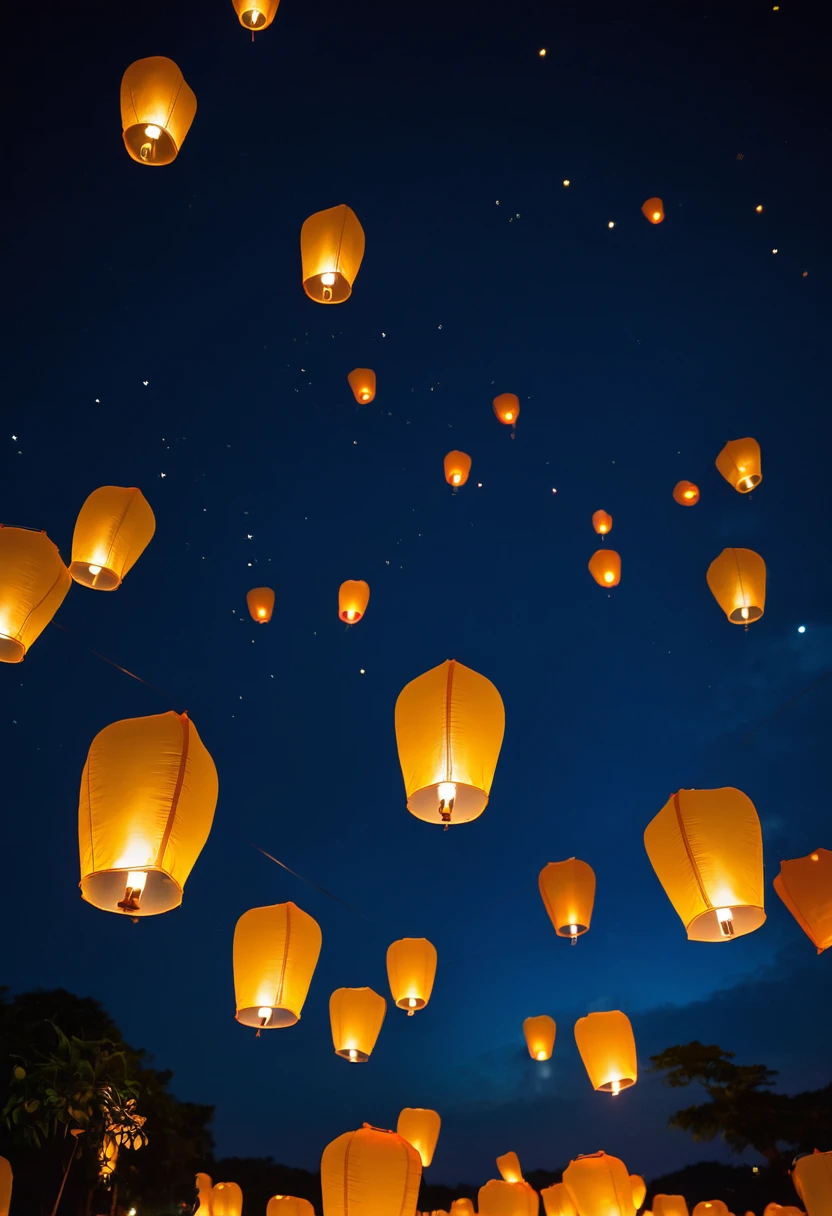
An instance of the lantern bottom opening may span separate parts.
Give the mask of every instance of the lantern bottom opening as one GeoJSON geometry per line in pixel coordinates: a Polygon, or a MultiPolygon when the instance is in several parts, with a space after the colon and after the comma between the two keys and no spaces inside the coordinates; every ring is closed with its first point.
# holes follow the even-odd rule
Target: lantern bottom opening
{"type": "Polygon", "coordinates": [[[158,166],[171,163],[178,155],[178,148],[169,133],[163,127],[154,125],[150,119],[132,125],[123,131],[123,139],[130,157],[139,163],[158,166]],[[146,133],[149,126],[158,131],[158,135],[151,139],[146,133]]]}
{"type": "Polygon", "coordinates": [[[73,561],[69,567],[69,572],[74,581],[89,588],[105,591],[114,591],[121,585],[121,579],[113,570],[90,561],[73,561]]]}
{"type": "Polygon", "coordinates": [[[351,618],[348,615],[348,610],[345,609],[340,612],[340,618],[345,624],[353,625],[359,622],[363,617],[363,612],[357,610],[353,610],[354,614],[351,618]]]}
{"type": "Polygon", "coordinates": [[[351,295],[351,285],[345,277],[338,271],[332,271],[315,274],[303,281],[303,288],[308,297],[316,302],[324,304],[335,304],[343,302],[351,295]],[[327,282],[322,282],[325,277],[327,282]]]}
{"type": "Polygon", "coordinates": [[[636,1078],[623,1077],[608,1081],[596,1087],[598,1091],[611,1093],[614,1092],[619,1092],[625,1089],[633,1086],[636,1082],[636,1078]]]}
{"type": "MultiPolygon", "coordinates": [[[[479,788],[454,782],[456,791],[453,808],[449,822],[450,826],[472,821],[482,814],[488,803],[488,795],[479,788]]],[[[446,784],[445,780],[418,790],[409,796],[406,808],[416,817],[426,822],[445,825],[439,813],[439,786],[446,784]]]]}
{"type": "Polygon", "coordinates": [[[271,1007],[270,1017],[264,1024],[263,1020],[259,1015],[259,1010],[268,1004],[265,1000],[254,1006],[239,1009],[236,1014],[236,1019],[242,1024],[254,1028],[261,1029],[281,1028],[293,1026],[299,1021],[299,1015],[289,1008],[271,1007]]]}
{"type": "Polygon", "coordinates": [[[396,1003],[397,1008],[403,1009],[409,1012],[420,1010],[426,1007],[427,1001],[421,997],[413,996],[406,996],[399,999],[396,1003]]]}
{"type": "Polygon", "coordinates": [[[763,608],[748,605],[735,608],[728,616],[729,622],[745,625],[757,620],[761,618],[763,614],[763,608]]]}
{"type": "Polygon", "coordinates": [[[688,940],[711,942],[729,941],[733,938],[745,935],[759,928],[767,920],[763,907],[749,906],[733,906],[725,903],[719,910],[711,909],[694,918],[687,927],[688,940]],[[721,930],[718,912],[725,908],[730,908],[733,933],[727,936],[721,930]]]}
{"type": "Polygon", "coordinates": [[[735,483],[735,489],[741,493],[748,493],[758,486],[762,479],[760,474],[753,474],[752,475],[739,477],[735,483]]]}
{"type": "Polygon", "coordinates": [[[156,868],[134,866],[96,872],[82,877],[80,884],[82,898],[99,909],[133,917],[144,917],[163,913],[180,906],[184,894],[179,884],[164,871],[156,868]],[[131,910],[122,909],[118,905],[125,897],[127,875],[141,868],[146,872],[145,884],[141,894],[138,908],[131,910]]]}
{"type": "Polygon", "coordinates": [[[264,20],[264,12],[253,5],[250,9],[244,10],[240,15],[240,22],[245,28],[253,30],[263,30],[272,22],[264,20]]]}
{"type": "Polygon", "coordinates": [[[15,664],[23,661],[26,653],[26,650],[22,643],[16,639],[4,634],[0,634],[0,662],[15,664]]]}
{"type": "Polygon", "coordinates": [[[336,1055],[346,1059],[352,1063],[358,1063],[367,1062],[370,1057],[370,1053],[366,1053],[358,1049],[351,1048],[336,1049],[336,1055]]]}
{"type": "Polygon", "coordinates": [[[560,927],[555,930],[557,936],[570,938],[574,938],[582,935],[588,932],[588,926],[576,921],[574,922],[569,922],[560,927]]]}

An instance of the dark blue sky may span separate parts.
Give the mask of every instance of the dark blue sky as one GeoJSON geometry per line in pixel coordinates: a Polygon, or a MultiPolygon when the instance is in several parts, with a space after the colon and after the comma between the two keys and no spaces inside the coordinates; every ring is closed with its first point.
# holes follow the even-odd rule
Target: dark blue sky
{"type": "Polygon", "coordinates": [[[828,167],[819,6],[758,3],[518,3],[489,10],[464,0],[430,8],[283,0],[273,27],[252,45],[226,0],[140,1],[23,8],[7,21],[5,299],[15,312],[4,333],[1,522],[46,529],[68,561],[75,514],[99,484],[139,485],[157,514],[157,536],[114,596],[74,588],[21,667],[2,669],[4,980],[18,990],[59,985],[102,999],[128,1037],[173,1070],[180,1097],[215,1103],[218,1150],[316,1168],[326,1142],[363,1121],[393,1127],[401,1106],[435,1106],[444,1121],[431,1179],[485,1181],[508,1148],[531,1170],[603,1148],[649,1176],[712,1152],[666,1130],[666,1114],[689,1101],[645,1075],[619,1102],[592,1092],[574,1046],[573,1021],[590,1010],[621,1008],[633,1018],[642,1069],[651,1053],[694,1036],[780,1069],[786,1090],[832,1080],[823,1020],[832,992],[829,970],[770,889],[781,860],[830,844],[827,768],[821,756],[831,688],[824,684],[766,723],[767,716],[832,666],[826,487],[829,469],[828,167]],[[188,709],[219,769],[220,795],[213,831],[177,911],[133,926],[79,899],[76,800],[90,740],[114,719],[188,709]],[[642,829],[678,787],[736,785],[752,797],[764,824],[768,922],[727,947],[689,943],[644,854],[642,829]],[[407,814],[393,731],[393,702],[406,682],[451,656],[491,678],[506,702],[506,736],[487,813],[446,834],[407,814]],[[321,922],[324,948],[300,1025],[258,1039],[235,1023],[230,939],[246,908],[292,898],[321,922]],[[327,999],[335,986],[369,984],[386,995],[385,947],[400,935],[429,936],[440,957],[431,1005],[412,1020],[391,1008],[369,1065],[352,1069],[332,1054],[327,999]],[[117,90],[129,62],[154,53],[174,57],[199,98],[196,120],[176,164],[152,172],[130,161],[121,142],[117,90]],[[299,227],[309,213],[346,201],[357,211],[368,245],[351,301],[325,310],[300,288],[299,227]],[[591,931],[574,950],[554,936],[536,888],[540,868],[575,853],[595,867],[599,887],[591,931]],[[706,566],[727,544],[758,548],[769,568],[766,615],[747,632],[728,624],[705,586],[706,566]],[[764,484],[748,499],[733,493],[713,466],[723,442],[750,433],[762,443],[764,484]],[[592,511],[611,511],[622,582],[608,597],[588,576],[592,511]],[[544,1011],[559,1023],[553,1062],[536,1067],[524,1053],[522,1019],[544,1011]],[[348,633],[337,619],[337,587],[344,578],[366,578],[373,592],[365,621],[348,633]],[[473,456],[471,481],[455,498],[443,480],[442,456],[453,447],[473,456]],[[244,593],[260,583],[276,589],[276,616],[266,629],[248,620],[244,593]],[[363,919],[265,861],[251,840],[366,913],[363,919]],[[377,401],[359,411],[345,379],[355,365],[377,370],[377,401]],[[491,413],[493,395],[518,393],[523,410],[514,443],[491,413]],[[680,477],[699,483],[702,503],[685,511],[670,496],[680,477]],[[90,646],[166,692],[162,697],[85,652],[90,646]],[[654,229],[639,210],[656,193],[668,218],[654,229]]]}

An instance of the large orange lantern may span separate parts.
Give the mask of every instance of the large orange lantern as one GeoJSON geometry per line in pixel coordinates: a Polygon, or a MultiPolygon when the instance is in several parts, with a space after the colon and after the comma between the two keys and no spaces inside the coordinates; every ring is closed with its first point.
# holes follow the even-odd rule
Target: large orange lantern
{"type": "Polygon", "coordinates": [[[454,660],[449,660],[408,683],[398,697],[395,709],[395,730],[409,811],[422,821],[447,825],[469,822],[481,815],[487,804],[504,734],[505,716],[502,700],[496,688],[488,679],[454,660]]]}
{"type": "Polygon", "coordinates": [[[463,452],[454,450],[446,454],[444,461],[444,470],[446,482],[456,490],[467,482],[470,472],[472,462],[470,456],[463,452]]]}
{"type": "MultiPolygon", "coordinates": [[[[792,1205],[781,1205],[775,1202],[771,1202],[764,1207],[763,1216],[806,1216],[806,1213],[799,1207],[792,1205]]],[[[754,1216],[754,1214],[746,1213],[746,1216],[754,1216]]],[[[713,1216],[709,1212],[706,1216],[713,1216]]],[[[703,1205],[696,1205],[698,1207],[703,1205]]]]}
{"type": "Polygon", "coordinates": [[[766,566],[761,556],[752,550],[740,548],[726,548],[710,565],[707,572],[707,581],[709,588],[730,622],[745,626],[761,618],[764,612],[766,589],[766,566]]]}
{"type": "Polygon", "coordinates": [[[370,596],[370,587],[364,580],[347,580],[339,587],[339,618],[349,625],[357,624],[365,614],[370,596]]]}
{"type": "Polygon", "coordinates": [[[728,442],[716,458],[716,467],[728,483],[740,493],[748,493],[759,485],[762,479],[761,468],[761,452],[759,443],[754,438],[745,438],[728,442]]]}
{"type": "Polygon", "coordinates": [[[773,883],[775,891],[816,947],[819,954],[832,945],[832,851],[820,847],[805,857],[781,862],[780,871],[773,883]]]}
{"type": "Polygon", "coordinates": [[[645,847],[657,877],[686,928],[688,939],[711,942],[728,941],[753,931],[765,922],[762,836],[759,819],[753,803],[744,793],[731,787],[712,790],[681,790],[672,796],[644,832],[645,847]]]}
{"type": "Polygon", "coordinates": [[[252,588],[247,594],[246,599],[248,608],[252,619],[259,623],[268,623],[272,618],[275,600],[275,593],[270,587],[252,588]]]}
{"type": "Polygon", "coordinates": [[[526,1181],[510,1182],[503,1180],[490,1180],[478,1191],[478,1216],[538,1216],[539,1208],[539,1195],[526,1181]]]}
{"type": "Polygon", "coordinates": [[[526,1018],[523,1023],[523,1031],[528,1050],[532,1059],[539,1061],[546,1061],[550,1059],[552,1054],[556,1035],[556,1024],[553,1018],[546,1014],[526,1018]]]}
{"type": "Polygon", "coordinates": [[[104,728],[93,739],[82,775],[79,808],[80,887],[83,899],[100,909],[140,918],[168,911],[182,903],[184,885],[210,833],[218,794],[218,779],[214,763],[187,714],[169,713],[118,721],[104,728]]]}
{"type": "Polygon", "coordinates": [[[278,10],[279,0],[232,0],[234,8],[241,24],[246,28],[258,33],[271,24],[278,10]]]}
{"type": "Polygon", "coordinates": [[[237,1020],[246,1026],[264,1029],[292,1026],[299,1020],[321,949],[322,936],[320,927],[316,921],[292,902],[250,909],[239,918],[235,929],[233,945],[233,963],[237,1020]]]}
{"type": "Polygon", "coordinates": [[[524,1181],[522,1171],[517,1154],[512,1151],[507,1152],[507,1153],[497,1157],[496,1160],[497,1167],[502,1179],[506,1182],[513,1183],[518,1183],[524,1181]]]}
{"type": "Polygon", "coordinates": [[[450,1205],[449,1216],[476,1216],[473,1201],[468,1198],[463,1197],[455,1200],[450,1205]]]}
{"type": "Polygon", "coordinates": [[[386,1012],[386,1000],[368,987],[356,988],[341,988],[334,991],[330,999],[330,1018],[333,1043],[336,1054],[354,1063],[368,1061],[377,1040],[386,1012]]]}
{"type": "Polygon", "coordinates": [[[808,1154],[797,1159],[792,1169],[792,1179],[796,1190],[803,1203],[807,1216],[832,1216],[832,1152],[822,1152],[816,1149],[813,1154],[808,1154]]]}
{"type": "Polygon", "coordinates": [[[322,1156],[320,1173],[324,1216],[409,1216],[415,1216],[422,1170],[418,1152],[397,1133],[377,1129],[365,1124],[362,1129],[341,1135],[327,1146],[322,1156]]]}
{"type": "Polygon", "coordinates": [[[85,500],[77,519],[73,537],[70,575],[77,582],[87,587],[105,591],[115,591],[145,549],[155,533],[155,516],[147,501],[137,488],[106,486],[96,490],[85,500]]]}
{"type": "Polygon", "coordinates": [[[9,1161],[4,1157],[0,1155],[0,1216],[9,1216],[13,1182],[13,1172],[9,1161]]]}
{"type": "Polygon", "coordinates": [[[211,1210],[212,1216],[242,1216],[243,1204],[243,1198],[242,1191],[239,1185],[233,1182],[221,1182],[214,1184],[212,1195],[212,1205],[211,1210]]]}
{"type": "Polygon", "coordinates": [[[503,393],[494,398],[493,403],[494,413],[501,423],[515,427],[520,411],[520,405],[519,398],[513,393],[503,393]]]}
{"type": "Polygon", "coordinates": [[[365,235],[357,216],[347,205],[343,204],[316,213],[306,219],[301,230],[302,279],[304,291],[310,299],[323,304],[338,304],[349,298],[364,255],[365,235]]]}
{"type": "Polygon", "coordinates": [[[56,547],[43,532],[0,525],[0,662],[15,664],[22,661],[31,645],[40,635],[52,619],[66,596],[72,581],[56,547]]]}
{"type": "Polygon", "coordinates": [[[135,61],[128,67],[121,81],[120,102],[124,144],[131,158],[140,163],[151,165],[167,165],[176,158],[194,119],[197,107],[196,98],[176,64],[168,58],[156,56],[135,61]]]}
{"type": "Polygon", "coordinates": [[[679,505],[686,506],[692,506],[697,504],[700,499],[700,492],[698,487],[693,482],[682,480],[675,485],[673,492],[673,498],[679,505]]]}
{"type": "Polygon", "coordinates": [[[592,522],[595,532],[600,535],[604,535],[610,532],[612,527],[613,521],[612,516],[602,510],[598,510],[592,514],[592,522]]]}
{"type": "Polygon", "coordinates": [[[386,958],[388,978],[394,1002],[397,1008],[407,1009],[409,1017],[427,1005],[433,988],[437,963],[437,951],[430,941],[423,938],[407,938],[393,942],[388,949],[386,958]]]}
{"type": "Polygon", "coordinates": [[[600,549],[594,553],[588,564],[588,568],[594,579],[600,586],[609,588],[619,585],[621,576],[621,559],[619,554],[613,550],[600,549]]]}
{"type": "Polygon", "coordinates": [[[636,1083],[638,1072],[635,1041],[631,1024],[626,1015],[620,1011],[592,1012],[576,1022],[574,1030],[576,1043],[594,1090],[608,1092],[615,1096],[636,1083]]]}
{"type": "Polygon", "coordinates": [[[563,1174],[563,1181],[568,1189],[579,1216],[633,1216],[632,1192],[629,1175],[623,1161],[602,1151],[594,1154],[583,1155],[571,1161],[563,1174]]]}
{"type": "Polygon", "coordinates": [[[351,387],[356,401],[360,404],[367,404],[374,400],[376,393],[376,375],[373,370],[365,368],[356,368],[348,374],[348,381],[351,387]]]}
{"type": "Polygon", "coordinates": [[[574,945],[578,937],[588,931],[594,904],[596,881],[594,872],[588,864],[574,857],[557,863],[550,862],[539,874],[539,890],[547,912],[557,935],[563,937],[570,937],[574,945]]]}
{"type": "Polygon", "coordinates": [[[197,1198],[199,1205],[196,1210],[195,1216],[211,1216],[211,1212],[213,1191],[213,1185],[211,1177],[205,1173],[200,1172],[196,1174],[195,1181],[197,1192],[197,1198]]]}
{"type": "Polygon", "coordinates": [[[568,1188],[565,1183],[561,1182],[542,1189],[540,1195],[543,1201],[545,1216],[577,1216],[577,1209],[568,1188]]]}
{"type": "Polygon", "coordinates": [[[437,1111],[421,1108],[405,1108],[400,1112],[397,1124],[397,1133],[419,1153],[422,1167],[426,1168],[431,1165],[441,1127],[441,1120],[437,1111]]]}
{"type": "Polygon", "coordinates": [[[684,1197],[680,1195],[674,1195],[658,1194],[653,1197],[652,1216],[688,1216],[688,1208],[684,1197]]]}
{"type": "Polygon", "coordinates": [[[720,1200],[715,1200],[711,1201],[701,1201],[694,1206],[692,1216],[732,1216],[728,1208],[724,1201],[720,1200]]]}
{"type": "Polygon", "coordinates": [[[645,1201],[647,1190],[643,1177],[631,1173],[630,1178],[632,1193],[633,1205],[636,1211],[641,1208],[645,1201]]]}
{"type": "Polygon", "coordinates": [[[276,1195],[269,1199],[267,1206],[266,1216],[315,1216],[314,1207],[308,1199],[285,1195],[276,1195]]]}
{"type": "Polygon", "coordinates": [[[664,207],[661,198],[653,197],[645,201],[641,209],[643,215],[647,218],[650,223],[655,225],[661,223],[665,217],[664,207]]]}

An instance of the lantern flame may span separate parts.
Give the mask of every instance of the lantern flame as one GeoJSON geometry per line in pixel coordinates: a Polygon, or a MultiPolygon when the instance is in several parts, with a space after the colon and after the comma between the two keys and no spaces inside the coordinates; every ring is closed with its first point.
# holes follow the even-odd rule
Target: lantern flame
{"type": "Polygon", "coordinates": [[[358,1053],[356,1049],[350,1049],[348,1055],[349,1053],[349,1060],[352,1062],[356,1062],[358,1057],[358,1053]]]}
{"type": "Polygon", "coordinates": [[[124,899],[118,903],[117,907],[126,912],[134,912],[139,910],[141,898],[147,879],[147,871],[129,871],[127,875],[124,899]]]}
{"type": "Polygon", "coordinates": [[[330,287],[334,286],[336,279],[335,273],[328,272],[321,275],[321,284],[326,287],[330,287]]]}
{"type": "Polygon", "coordinates": [[[539,1050],[537,1053],[537,1061],[545,1061],[547,1058],[547,1054],[545,1050],[539,1050]]]}
{"type": "Polygon", "coordinates": [[[408,1000],[408,1007],[412,1010],[416,1008],[417,1002],[416,998],[410,997],[408,1000]]]}
{"type": "Polygon", "coordinates": [[[719,908],[715,910],[722,936],[727,937],[733,937],[735,933],[733,921],[733,914],[731,908],[719,908]]]}
{"type": "Polygon", "coordinates": [[[89,573],[95,577],[101,572],[102,568],[100,565],[89,565],[89,573]]]}
{"type": "Polygon", "coordinates": [[[614,573],[611,571],[607,571],[604,575],[604,579],[607,584],[613,582],[614,577],[614,573]]]}
{"type": "Polygon", "coordinates": [[[271,1017],[273,1011],[272,1007],[263,1006],[258,1009],[258,1017],[262,1020],[264,1025],[266,1024],[271,1017]]]}
{"type": "Polygon", "coordinates": [[[618,1096],[620,1092],[620,1080],[615,1080],[611,1082],[611,1093],[613,1097],[618,1096]]]}
{"type": "Polygon", "coordinates": [[[161,134],[161,128],[155,124],[151,124],[146,127],[144,132],[145,136],[152,140],[155,140],[159,138],[161,134]]]}
{"type": "Polygon", "coordinates": [[[355,609],[347,609],[346,614],[347,620],[351,622],[355,619],[356,613],[355,609]]]}

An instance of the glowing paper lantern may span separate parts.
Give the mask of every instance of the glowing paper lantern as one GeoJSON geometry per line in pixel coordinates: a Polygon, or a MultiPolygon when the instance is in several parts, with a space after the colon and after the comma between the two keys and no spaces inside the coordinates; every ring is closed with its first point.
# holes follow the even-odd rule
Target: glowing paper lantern
{"type": "Polygon", "coordinates": [[[85,500],[77,519],[73,537],[70,575],[78,583],[90,588],[106,591],[115,591],[153,537],[155,530],[155,515],[139,489],[107,486],[96,490],[85,500]]]}
{"type": "Polygon", "coordinates": [[[540,1193],[544,1206],[545,1216],[577,1216],[577,1210],[573,1199],[566,1184],[561,1182],[542,1189],[540,1193]]]}
{"type": "Polygon", "coordinates": [[[252,619],[260,623],[268,623],[272,618],[276,593],[270,588],[262,587],[250,590],[246,597],[247,605],[252,619]]]}
{"type": "Polygon", "coordinates": [[[211,1177],[205,1173],[196,1173],[195,1182],[199,1206],[196,1210],[195,1216],[211,1216],[213,1185],[211,1177]]]}
{"type": "Polygon", "coordinates": [[[642,1176],[633,1174],[630,1177],[632,1193],[633,1205],[636,1210],[642,1207],[646,1197],[646,1185],[642,1176]]]}
{"type": "Polygon", "coordinates": [[[505,425],[515,426],[520,412],[520,405],[518,397],[511,393],[503,393],[494,398],[493,403],[494,412],[499,421],[505,425]]]}
{"type": "Polygon", "coordinates": [[[436,1111],[422,1108],[404,1108],[400,1113],[397,1124],[397,1133],[419,1153],[422,1167],[426,1168],[431,1165],[441,1127],[441,1119],[436,1111]]]}
{"type": "Polygon", "coordinates": [[[13,1182],[13,1172],[9,1161],[4,1157],[0,1155],[0,1216],[9,1216],[13,1182]]]}
{"type": "Polygon", "coordinates": [[[450,1207],[449,1216],[476,1216],[473,1201],[468,1198],[463,1197],[453,1201],[450,1207]]]}
{"type": "Polygon", "coordinates": [[[187,714],[169,713],[124,720],[108,725],[94,737],[82,775],[79,808],[80,887],[83,899],[101,909],[136,917],[154,915],[177,907],[182,901],[184,885],[210,833],[218,794],[218,779],[214,763],[187,714]]]}
{"type": "Polygon", "coordinates": [[[712,790],[681,790],[672,796],[644,832],[645,847],[657,877],[686,928],[688,940],[725,942],[753,931],[765,922],[763,856],[760,822],[753,803],[744,793],[731,787],[712,790]]]}
{"type": "Polygon", "coordinates": [[[278,10],[279,0],[232,0],[233,5],[241,24],[248,29],[259,32],[271,24],[278,10]]]}
{"type": "Polygon", "coordinates": [[[478,817],[486,808],[504,733],[505,717],[503,703],[497,690],[489,680],[454,660],[449,660],[408,683],[398,697],[395,709],[395,730],[409,811],[422,821],[448,825],[468,822],[478,817]]]}
{"type": "Polygon", "coordinates": [[[370,587],[364,580],[347,580],[339,587],[339,618],[350,625],[357,624],[365,614],[370,596],[370,587]]]}
{"type": "Polygon", "coordinates": [[[365,235],[357,216],[347,205],[342,204],[316,213],[306,219],[301,229],[302,287],[309,298],[322,304],[338,304],[349,298],[364,255],[365,235]]]}
{"type": "Polygon", "coordinates": [[[333,1041],[336,1054],[352,1062],[367,1062],[376,1043],[386,1012],[386,1000],[368,987],[356,988],[341,988],[334,991],[330,999],[330,1018],[333,1041]]]}
{"type": "Polygon", "coordinates": [[[761,468],[761,452],[759,443],[752,437],[728,442],[716,458],[716,467],[728,483],[740,493],[748,493],[759,485],[762,479],[761,468]]]}
{"type": "Polygon", "coordinates": [[[539,1061],[548,1061],[551,1057],[556,1035],[556,1023],[548,1014],[525,1018],[523,1025],[523,1031],[529,1053],[532,1059],[539,1061]]]}
{"type": "Polygon", "coordinates": [[[675,485],[673,492],[673,498],[679,505],[686,506],[692,506],[698,504],[700,497],[700,492],[698,487],[693,482],[682,480],[675,485]]]}
{"type": "MultiPolygon", "coordinates": [[[[106,1180],[114,1173],[117,1162],[119,1147],[118,1141],[111,1134],[105,1134],[98,1153],[99,1161],[99,1177],[106,1180]]],[[[3,1208],[0,1204],[0,1213],[3,1208]]]]}
{"type": "Polygon", "coordinates": [[[822,1152],[816,1149],[813,1154],[808,1154],[796,1160],[792,1170],[792,1179],[796,1190],[803,1203],[808,1216],[832,1216],[832,1152],[822,1152]]]}
{"type": "Polygon", "coordinates": [[[396,1133],[380,1130],[365,1124],[362,1129],[341,1135],[325,1148],[321,1162],[321,1180],[324,1216],[389,1216],[393,1212],[399,1216],[415,1216],[422,1170],[419,1154],[409,1143],[396,1133]]]}
{"type": "Polygon", "coordinates": [[[236,1019],[244,1025],[260,1029],[292,1026],[299,1020],[321,949],[322,935],[318,922],[292,902],[250,909],[239,918],[235,929],[233,947],[233,964],[236,1002],[236,1019]]]}
{"type": "Polygon", "coordinates": [[[518,1183],[524,1181],[522,1172],[517,1154],[512,1151],[496,1158],[497,1167],[503,1180],[510,1183],[518,1183]]]}
{"type": "Polygon", "coordinates": [[[610,532],[612,527],[613,521],[611,515],[601,509],[592,514],[592,522],[595,532],[600,535],[604,535],[610,532]]]}
{"type": "Polygon", "coordinates": [[[665,216],[664,208],[662,200],[656,196],[645,201],[641,208],[642,212],[651,224],[659,224],[664,220],[665,216]]]}
{"type": "Polygon", "coordinates": [[[376,376],[373,370],[365,368],[356,368],[348,374],[348,381],[351,387],[356,401],[360,404],[365,404],[374,400],[376,393],[376,376]]]}
{"type": "Polygon", "coordinates": [[[620,583],[621,573],[621,557],[616,551],[601,549],[594,553],[588,564],[588,568],[594,579],[601,587],[614,587],[620,583]]]}
{"type": "Polygon", "coordinates": [[[594,903],[596,883],[594,871],[588,864],[574,857],[559,863],[550,862],[539,874],[539,890],[547,912],[557,935],[571,938],[574,944],[577,938],[589,930],[594,903]]]}
{"type": "Polygon", "coordinates": [[[18,664],[55,615],[70,587],[72,581],[56,547],[43,532],[0,525],[0,662],[18,664]]]}
{"type": "MultiPolygon", "coordinates": [[[[405,938],[392,943],[388,949],[386,958],[388,978],[394,1003],[398,1008],[407,1010],[409,1017],[427,1005],[433,988],[437,963],[437,953],[435,947],[425,938],[405,938]]],[[[423,1160],[423,1165],[430,1164],[423,1160]]]]}
{"type": "Polygon", "coordinates": [[[563,1181],[568,1189],[579,1216],[633,1216],[632,1192],[629,1175],[623,1161],[602,1151],[594,1154],[580,1156],[570,1162],[563,1174],[563,1181]]]}
{"type": "Polygon", "coordinates": [[[688,1208],[684,1197],[680,1195],[672,1195],[658,1194],[653,1197],[652,1216],[688,1216],[688,1208]]]}
{"type": "Polygon", "coordinates": [[[536,1191],[525,1181],[512,1182],[496,1180],[490,1180],[478,1191],[478,1208],[479,1216],[538,1216],[539,1208],[539,1197],[536,1191]]]}
{"type": "Polygon", "coordinates": [[[314,1208],[311,1202],[305,1199],[292,1196],[277,1195],[268,1200],[266,1216],[315,1216],[314,1208]]]}
{"type": "Polygon", "coordinates": [[[133,160],[147,165],[167,165],[175,159],[193,122],[197,107],[196,96],[185,81],[181,71],[171,59],[157,56],[138,60],[130,65],[122,78],[120,96],[121,117],[125,147],[133,160]]]}
{"type": "MultiPolygon", "coordinates": [[[[771,1201],[764,1209],[763,1216],[806,1216],[802,1209],[798,1207],[790,1205],[781,1205],[771,1201]]],[[[705,1215],[708,1216],[713,1216],[712,1212],[705,1215]]],[[[752,1212],[749,1216],[755,1216],[752,1212]]],[[[697,1205],[698,1208],[703,1205],[697,1205]]]]}
{"type": "Polygon", "coordinates": [[[816,947],[819,954],[832,945],[832,851],[820,848],[803,858],[782,861],[780,871],[773,883],[775,891],[816,947]]]}
{"type": "Polygon", "coordinates": [[[471,458],[465,453],[455,450],[446,454],[444,461],[445,480],[456,489],[465,484],[469,477],[471,466],[471,458]]]}
{"type": "Polygon", "coordinates": [[[707,572],[707,583],[713,595],[731,623],[747,625],[761,618],[764,612],[766,588],[766,566],[760,555],[750,549],[726,548],[710,565],[707,572]]]}
{"type": "Polygon", "coordinates": [[[243,1202],[243,1196],[240,1186],[233,1182],[221,1182],[214,1185],[212,1195],[212,1216],[242,1216],[243,1202]]]}
{"type": "Polygon", "coordinates": [[[712,1201],[701,1201],[694,1206],[692,1216],[731,1216],[727,1206],[722,1200],[714,1200],[712,1201]]]}
{"type": "Polygon", "coordinates": [[[594,1089],[610,1093],[615,1096],[636,1083],[638,1074],[635,1040],[630,1022],[626,1015],[620,1011],[592,1012],[576,1022],[574,1030],[576,1042],[583,1062],[594,1089]]]}

